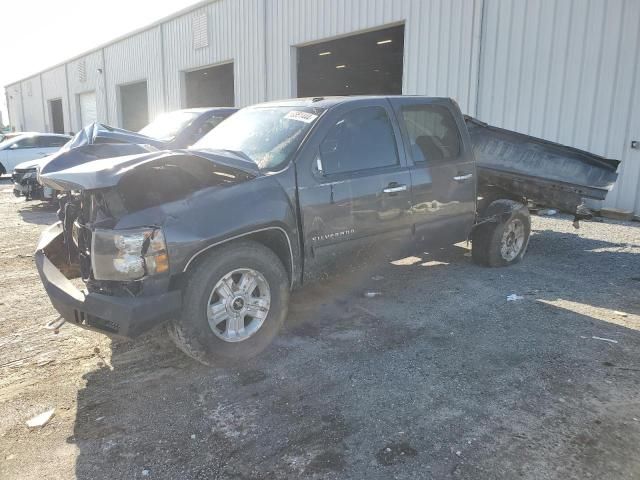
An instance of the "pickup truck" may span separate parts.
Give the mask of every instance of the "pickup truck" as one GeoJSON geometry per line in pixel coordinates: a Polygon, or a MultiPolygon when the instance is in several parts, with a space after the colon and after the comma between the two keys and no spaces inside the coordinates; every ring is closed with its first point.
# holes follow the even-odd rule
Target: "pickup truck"
{"type": "Polygon", "coordinates": [[[529,241],[530,220],[527,202],[530,198],[575,214],[577,220],[590,216],[584,198],[602,199],[615,181],[618,162],[484,124],[464,118],[455,102],[447,98],[366,96],[360,97],[298,99],[257,105],[240,110],[189,149],[154,152],[91,162],[40,176],[45,186],[68,193],[61,199],[60,221],[43,233],[34,256],[42,282],[61,318],[53,327],[58,328],[64,321],[115,336],[134,337],[165,321],[172,339],[185,353],[206,364],[234,363],[254,356],[268,345],[285,320],[290,291],[365,249],[389,250],[398,241],[429,249],[471,239],[473,260],[489,267],[512,265],[523,258],[529,241]],[[80,277],[85,285],[80,291],[71,279],[80,277]]]}

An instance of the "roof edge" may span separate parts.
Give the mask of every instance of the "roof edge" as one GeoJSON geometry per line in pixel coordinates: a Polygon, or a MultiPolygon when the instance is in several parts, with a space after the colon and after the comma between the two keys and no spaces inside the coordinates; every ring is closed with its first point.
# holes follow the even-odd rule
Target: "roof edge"
{"type": "Polygon", "coordinates": [[[193,4],[144,26],[119,36],[109,41],[92,48],[63,61],[37,72],[4,85],[5,89],[33,78],[65,65],[69,63],[96,52],[122,41],[162,25],[174,19],[182,16],[199,9],[206,5],[221,1],[222,0],[201,0],[193,4]]]}

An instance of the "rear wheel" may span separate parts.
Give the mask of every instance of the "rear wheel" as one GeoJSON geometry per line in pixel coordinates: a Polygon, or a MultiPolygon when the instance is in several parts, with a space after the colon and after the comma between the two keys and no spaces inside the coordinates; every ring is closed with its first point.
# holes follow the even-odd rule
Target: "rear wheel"
{"type": "Polygon", "coordinates": [[[222,247],[208,254],[190,274],[184,291],[182,316],[169,325],[169,333],[178,347],[191,357],[203,363],[221,365],[236,364],[255,356],[268,346],[284,322],[288,310],[289,282],[285,269],[276,254],[261,244],[246,241],[241,243],[222,247]]]}
{"type": "Polygon", "coordinates": [[[513,200],[496,200],[484,212],[484,218],[495,217],[496,221],[492,221],[479,225],[474,231],[472,237],[472,256],[474,261],[479,264],[492,267],[506,266],[519,262],[525,254],[529,241],[531,225],[529,212],[526,206],[513,200]]]}

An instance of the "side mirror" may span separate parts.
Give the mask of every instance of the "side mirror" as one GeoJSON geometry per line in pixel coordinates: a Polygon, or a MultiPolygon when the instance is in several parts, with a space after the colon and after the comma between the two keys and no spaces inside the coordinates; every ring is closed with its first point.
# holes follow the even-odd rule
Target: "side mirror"
{"type": "Polygon", "coordinates": [[[19,145],[16,143],[12,144],[9,148],[10,150],[14,150],[19,149],[19,145]]]}

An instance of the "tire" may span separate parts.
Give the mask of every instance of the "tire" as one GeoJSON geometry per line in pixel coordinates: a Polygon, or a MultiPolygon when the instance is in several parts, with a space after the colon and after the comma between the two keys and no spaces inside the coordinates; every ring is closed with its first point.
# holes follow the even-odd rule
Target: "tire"
{"type": "Polygon", "coordinates": [[[481,224],[475,229],[472,235],[472,257],[475,263],[490,267],[501,267],[518,263],[524,257],[529,241],[531,226],[530,215],[527,207],[521,203],[511,200],[502,199],[492,202],[483,214],[484,219],[494,216],[498,216],[498,221],[481,224]]]}
{"type": "Polygon", "coordinates": [[[281,261],[273,251],[256,242],[244,241],[215,249],[202,259],[188,275],[183,292],[183,308],[181,316],[168,325],[169,333],[179,349],[194,359],[207,365],[225,366],[236,365],[256,356],[269,345],[283,324],[288,311],[289,289],[289,279],[281,261]],[[252,317],[249,311],[251,302],[262,303],[260,316],[264,315],[266,294],[270,301],[266,315],[263,319],[252,317]],[[244,275],[257,284],[252,293],[242,296],[241,286],[244,275]],[[230,318],[214,326],[209,326],[225,316],[230,318]],[[236,310],[237,304],[241,303],[238,298],[245,299],[241,302],[245,310],[236,310]],[[215,314],[212,307],[226,306],[215,314]],[[226,291],[229,295],[222,297],[221,291],[226,291]],[[226,312],[239,313],[231,316],[226,312]],[[234,320],[243,315],[244,319],[234,320]],[[241,335],[247,335],[251,335],[243,339],[241,335]],[[229,325],[237,325],[235,329],[229,325]],[[226,290],[225,283],[230,287],[226,290]]]}

